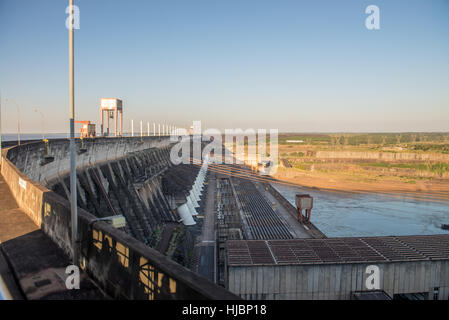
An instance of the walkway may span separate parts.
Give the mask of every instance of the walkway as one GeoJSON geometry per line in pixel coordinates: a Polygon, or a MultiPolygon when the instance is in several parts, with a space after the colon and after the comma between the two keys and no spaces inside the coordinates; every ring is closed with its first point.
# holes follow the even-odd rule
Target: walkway
{"type": "Polygon", "coordinates": [[[308,231],[308,230],[304,229],[304,226],[300,224],[274,196],[268,191],[264,187],[260,182],[254,182],[255,186],[264,197],[267,201],[272,207],[275,212],[288,224],[289,228],[294,234],[294,238],[310,238],[312,237],[308,231]]]}
{"type": "Polygon", "coordinates": [[[214,172],[209,172],[209,176],[206,187],[207,188],[204,211],[204,220],[202,230],[201,241],[198,245],[200,248],[200,256],[198,268],[198,273],[214,283],[216,282],[216,276],[215,237],[215,195],[216,181],[214,172]]]}
{"type": "Polygon", "coordinates": [[[104,295],[83,272],[80,276],[80,290],[67,290],[65,283],[66,277],[65,270],[67,266],[71,264],[70,260],[58,246],[33,223],[23,210],[19,208],[3,177],[0,174],[0,273],[14,299],[19,299],[23,298],[32,300],[37,299],[104,299],[104,295]]]}

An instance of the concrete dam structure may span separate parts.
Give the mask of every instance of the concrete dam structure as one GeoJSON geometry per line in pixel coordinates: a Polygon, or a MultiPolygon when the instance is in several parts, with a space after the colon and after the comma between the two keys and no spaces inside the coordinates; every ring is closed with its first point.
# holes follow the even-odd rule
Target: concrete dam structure
{"type": "Polygon", "coordinates": [[[390,298],[449,299],[449,235],[357,238],[327,238],[313,223],[300,221],[297,210],[270,183],[271,179],[263,178],[244,165],[218,164],[208,157],[197,163],[173,165],[170,160],[171,143],[168,137],[128,137],[114,138],[77,139],[77,183],[80,266],[82,270],[81,290],[67,290],[63,281],[65,267],[70,264],[72,249],[70,210],[69,140],[58,139],[47,142],[31,142],[2,150],[0,219],[11,223],[0,226],[1,250],[27,299],[302,299],[337,299],[390,298]],[[379,288],[367,287],[368,269],[373,266],[379,268],[379,288]],[[127,224],[118,228],[102,220],[111,216],[124,217],[127,224]]]}
{"type": "MultiPolygon", "coordinates": [[[[77,140],[77,177],[81,266],[88,277],[98,286],[105,297],[133,299],[236,299],[235,295],[197,275],[184,267],[190,264],[193,241],[199,227],[193,220],[191,214],[197,214],[196,210],[201,211],[200,191],[192,188],[201,180],[204,184],[204,170],[192,165],[172,166],[169,160],[169,137],[134,138],[102,138],[77,140]],[[122,214],[126,219],[126,227],[116,230],[108,223],[97,219],[122,214]],[[186,208],[189,202],[187,215],[180,214],[178,208],[186,208]]],[[[45,235],[55,243],[66,257],[71,256],[70,211],[70,187],[68,174],[69,166],[69,140],[61,139],[47,143],[37,142],[29,143],[3,150],[2,175],[19,207],[45,235]]],[[[20,270],[21,261],[16,256],[19,245],[12,240],[2,242],[2,249],[12,265],[17,264],[16,269],[20,270]]],[[[15,274],[26,296],[33,298],[38,287],[27,285],[26,267],[23,273],[15,274]]],[[[59,292],[38,296],[38,298],[67,297],[62,288],[59,292]]],[[[46,274],[49,268],[38,272],[46,274]]]]}

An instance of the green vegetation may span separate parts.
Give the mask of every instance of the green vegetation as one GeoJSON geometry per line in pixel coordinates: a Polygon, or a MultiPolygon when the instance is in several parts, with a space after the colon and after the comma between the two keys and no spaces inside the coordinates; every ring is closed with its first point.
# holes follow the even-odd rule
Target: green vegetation
{"type": "Polygon", "coordinates": [[[280,177],[284,175],[286,180],[297,179],[309,185],[338,187],[355,188],[352,184],[363,183],[360,188],[387,188],[403,188],[413,190],[421,190],[431,188],[437,189],[448,183],[449,171],[449,158],[442,154],[449,154],[449,133],[341,133],[319,134],[297,134],[279,134],[279,151],[283,159],[287,159],[293,168],[285,167],[280,177]],[[301,140],[304,142],[293,142],[287,143],[287,140],[301,140]],[[398,154],[393,156],[389,152],[398,154]]]}
{"type": "Polygon", "coordinates": [[[376,167],[387,168],[403,168],[420,170],[424,171],[428,169],[428,165],[423,163],[398,163],[378,162],[373,162],[369,163],[362,163],[359,165],[364,166],[376,167]]]}
{"type": "Polygon", "coordinates": [[[398,147],[402,150],[407,151],[416,151],[449,153],[449,133],[332,133],[328,134],[279,134],[279,144],[284,145],[304,145],[337,147],[340,146],[351,146],[364,147],[370,150],[380,150],[386,147],[398,147]],[[287,143],[287,140],[302,140],[304,143],[287,143]]]}
{"type": "Polygon", "coordinates": [[[412,146],[413,151],[414,150],[424,151],[437,152],[441,152],[447,154],[449,154],[449,144],[416,144],[412,146]]]}
{"type": "Polygon", "coordinates": [[[305,153],[301,152],[293,152],[289,154],[288,155],[288,156],[293,157],[304,157],[305,155],[305,153]]]}
{"type": "Polygon", "coordinates": [[[308,170],[309,166],[307,164],[301,163],[296,163],[298,164],[294,164],[294,168],[302,170],[308,170]]]}
{"type": "Polygon", "coordinates": [[[377,162],[371,163],[362,163],[359,165],[364,166],[378,167],[387,168],[402,168],[418,170],[423,171],[427,171],[438,174],[438,175],[442,176],[444,173],[449,172],[449,164],[440,162],[434,163],[397,163],[377,162]]]}
{"type": "Polygon", "coordinates": [[[443,163],[437,162],[439,163],[430,164],[428,165],[429,171],[439,174],[441,177],[444,173],[449,172],[449,164],[445,163],[443,163]]]}
{"type": "Polygon", "coordinates": [[[183,226],[181,225],[177,227],[176,227],[172,234],[166,254],[168,257],[173,258],[173,256],[177,248],[179,243],[178,240],[183,234],[184,232],[183,226]]]}
{"type": "Polygon", "coordinates": [[[155,231],[153,233],[149,242],[149,246],[153,248],[154,248],[157,246],[161,239],[162,233],[162,226],[159,225],[155,231]]]}

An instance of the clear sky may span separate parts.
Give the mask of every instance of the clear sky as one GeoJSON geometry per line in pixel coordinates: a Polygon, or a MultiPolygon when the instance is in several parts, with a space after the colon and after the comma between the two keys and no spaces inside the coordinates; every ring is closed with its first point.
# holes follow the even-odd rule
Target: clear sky
{"type": "MultiPolygon", "coordinates": [[[[76,119],[99,121],[99,98],[104,97],[118,97],[124,100],[125,131],[130,129],[130,119],[170,123],[180,126],[190,126],[193,120],[201,120],[206,128],[277,128],[283,131],[364,131],[449,131],[449,0],[344,0],[340,1],[260,0],[154,0],[137,1],[74,0],[80,9],[80,29],[75,31],[76,55],[76,119]],[[372,3],[380,8],[380,30],[368,30],[365,26],[365,8],[372,3]]],[[[33,109],[38,108],[45,114],[48,132],[68,132],[68,31],[65,27],[67,0],[0,0],[0,90],[2,98],[2,124],[4,132],[16,132],[17,114],[15,104],[5,102],[6,97],[21,105],[22,132],[41,132],[40,116],[33,109]]]]}

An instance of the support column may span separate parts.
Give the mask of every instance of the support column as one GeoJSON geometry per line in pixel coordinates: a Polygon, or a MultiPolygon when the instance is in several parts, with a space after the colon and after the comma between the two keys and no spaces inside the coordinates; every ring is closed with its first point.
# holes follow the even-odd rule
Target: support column
{"type": "Polygon", "coordinates": [[[119,114],[120,118],[120,136],[122,136],[122,132],[123,118],[123,112],[121,109],[119,114]]]}
{"type": "Polygon", "coordinates": [[[104,122],[103,117],[103,110],[100,106],[100,126],[101,136],[103,136],[103,126],[104,122]]]}
{"type": "Polygon", "coordinates": [[[114,114],[115,126],[114,130],[115,128],[114,136],[117,137],[118,122],[117,115],[118,117],[118,112],[116,108],[114,111],[114,114]]]}

